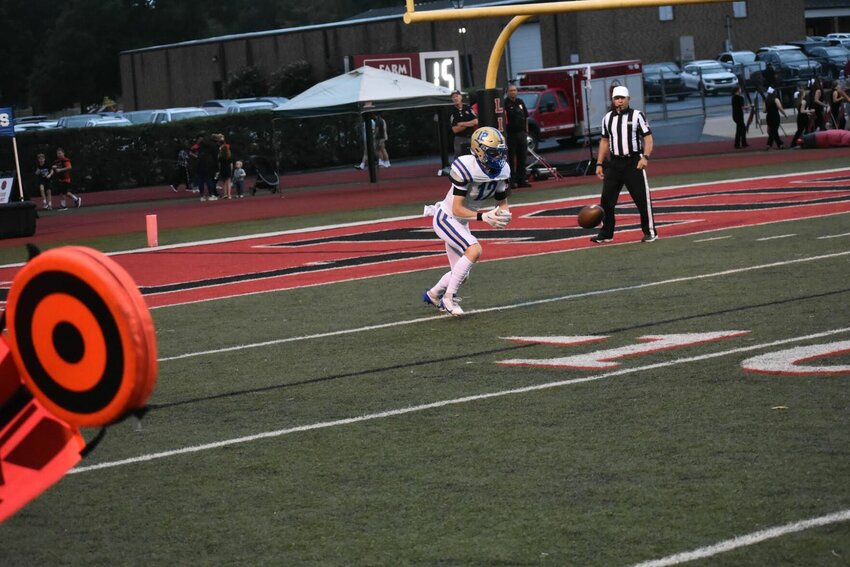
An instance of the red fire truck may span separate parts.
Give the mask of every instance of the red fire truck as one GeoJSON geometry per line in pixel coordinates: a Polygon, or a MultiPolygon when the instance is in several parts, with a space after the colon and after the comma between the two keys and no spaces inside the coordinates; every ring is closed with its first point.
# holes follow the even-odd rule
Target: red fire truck
{"type": "Polygon", "coordinates": [[[540,139],[554,138],[563,143],[600,134],[602,118],[610,107],[610,94],[614,86],[622,85],[629,89],[632,107],[644,109],[644,99],[641,61],[629,60],[573,65],[525,71],[518,74],[520,96],[529,110],[529,136],[533,139],[535,150],[540,139]]]}

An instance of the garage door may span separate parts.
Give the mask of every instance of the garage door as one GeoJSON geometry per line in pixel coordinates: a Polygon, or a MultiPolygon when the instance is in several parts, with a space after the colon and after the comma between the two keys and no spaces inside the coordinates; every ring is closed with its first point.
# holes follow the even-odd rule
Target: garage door
{"type": "Polygon", "coordinates": [[[508,66],[507,73],[509,79],[514,79],[517,73],[527,70],[543,68],[540,24],[536,22],[522,25],[512,35],[508,45],[508,57],[506,58],[508,66]]]}

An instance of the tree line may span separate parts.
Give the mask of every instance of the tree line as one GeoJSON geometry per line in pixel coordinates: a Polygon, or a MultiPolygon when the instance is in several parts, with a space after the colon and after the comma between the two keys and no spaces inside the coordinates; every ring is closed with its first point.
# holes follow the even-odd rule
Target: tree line
{"type": "Polygon", "coordinates": [[[312,0],[308,2],[289,0],[69,0],[59,3],[52,0],[4,0],[0,5],[0,21],[5,23],[0,40],[0,60],[5,62],[4,72],[0,74],[0,105],[31,109],[36,113],[48,113],[78,105],[84,108],[106,98],[121,99],[119,56],[120,51],[231,34],[285,28],[340,20],[372,8],[403,5],[402,0],[312,0]]]}

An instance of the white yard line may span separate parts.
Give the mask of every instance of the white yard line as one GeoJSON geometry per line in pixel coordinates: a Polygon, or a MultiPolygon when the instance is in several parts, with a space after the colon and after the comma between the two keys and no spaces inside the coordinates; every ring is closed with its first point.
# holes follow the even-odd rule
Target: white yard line
{"type": "Polygon", "coordinates": [[[829,235],[828,235],[817,237],[818,240],[823,239],[829,239],[850,236],[850,233],[841,233],[843,234],[829,235]]]}
{"type": "Polygon", "coordinates": [[[788,234],[766,237],[756,239],[757,242],[767,241],[779,239],[790,238],[798,235],[791,233],[793,234],[788,234]]]}
{"type": "MultiPolygon", "coordinates": [[[[850,251],[815,256],[727,270],[627,286],[565,295],[551,298],[465,311],[468,315],[521,308],[557,302],[629,291],[741,273],[839,257],[850,255],[850,251]]],[[[194,352],[160,358],[158,362],[163,362],[265,347],[288,343],[333,337],[427,322],[448,317],[444,315],[430,316],[321,333],[276,339],[261,342],[194,352]]]]}
{"type": "Polygon", "coordinates": [[[721,236],[695,240],[692,242],[698,243],[714,241],[732,238],[731,234],[726,236],[721,236]]]}
{"type": "Polygon", "coordinates": [[[636,564],[632,567],[665,567],[677,565],[699,559],[710,557],[739,548],[754,545],[767,540],[810,529],[850,520],[850,508],[827,515],[791,523],[739,536],[708,546],[658,559],[636,564]]]}
{"type": "Polygon", "coordinates": [[[76,474],[98,470],[118,467],[210,450],[303,432],[330,428],[409,414],[455,405],[585,383],[625,375],[754,351],[801,341],[811,340],[844,333],[850,333],[850,326],[802,336],[794,337],[718,352],[710,353],[632,368],[624,368],[586,377],[570,379],[493,392],[472,395],[342,419],[313,423],[215,442],[133,457],[116,461],[110,461],[73,469],[67,474],[76,474]]]}

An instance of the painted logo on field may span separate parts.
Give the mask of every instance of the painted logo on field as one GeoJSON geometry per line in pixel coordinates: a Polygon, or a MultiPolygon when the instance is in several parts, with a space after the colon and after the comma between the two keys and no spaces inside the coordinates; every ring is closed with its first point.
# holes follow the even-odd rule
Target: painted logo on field
{"type": "MultiPolygon", "coordinates": [[[[746,336],[750,331],[731,330],[727,331],[642,336],[634,343],[619,347],[594,350],[586,353],[574,354],[560,352],[570,347],[606,341],[609,336],[514,336],[501,338],[509,341],[554,347],[558,347],[560,356],[536,358],[497,360],[498,365],[546,368],[557,368],[567,370],[589,370],[602,371],[618,369],[623,363],[623,359],[660,352],[664,350],[679,349],[746,336]]],[[[748,358],[740,363],[741,368],[747,372],[754,373],[797,376],[814,375],[850,375],[850,364],[830,364],[828,359],[850,353],[850,341],[837,341],[824,344],[802,346],[774,351],[748,358]]]]}

